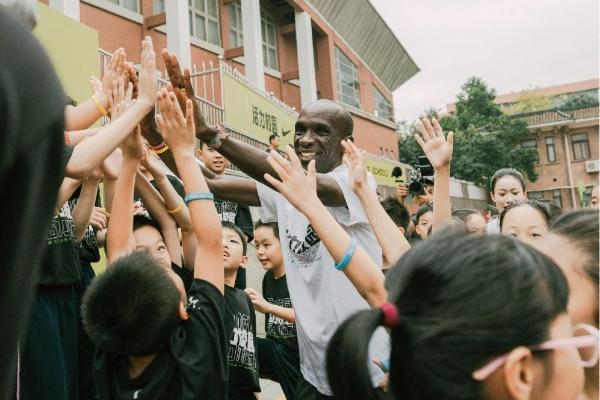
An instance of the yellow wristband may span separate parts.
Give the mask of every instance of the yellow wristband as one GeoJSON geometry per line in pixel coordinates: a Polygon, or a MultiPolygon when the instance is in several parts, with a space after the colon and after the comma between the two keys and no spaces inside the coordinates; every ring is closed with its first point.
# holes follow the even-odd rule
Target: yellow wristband
{"type": "Polygon", "coordinates": [[[168,149],[169,151],[169,146],[165,144],[164,147],[163,147],[158,150],[154,150],[155,154],[161,154],[167,151],[168,149]]]}
{"type": "Polygon", "coordinates": [[[105,108],[99,101],[94,94],[93,96],[92,94],[92,98],[98,110],[103,116],[107,116],[108,113],[107,112],[105,108]]]}
{"type": "Polygon", "coordinates": [[[175,209],[166,211],[170,214],[175,214],[179,212],[183,209],[184,202],[182,200],[181,202],[175,209]]]}

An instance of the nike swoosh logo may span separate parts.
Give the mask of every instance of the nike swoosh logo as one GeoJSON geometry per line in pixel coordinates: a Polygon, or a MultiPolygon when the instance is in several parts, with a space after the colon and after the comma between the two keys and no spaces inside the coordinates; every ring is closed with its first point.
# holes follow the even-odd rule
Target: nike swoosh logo
{"type": "Polygon", "coordinates": [[[283,130],[282,128],[282,135],[285,136],[291,132],[291,130],[283,130]]]}

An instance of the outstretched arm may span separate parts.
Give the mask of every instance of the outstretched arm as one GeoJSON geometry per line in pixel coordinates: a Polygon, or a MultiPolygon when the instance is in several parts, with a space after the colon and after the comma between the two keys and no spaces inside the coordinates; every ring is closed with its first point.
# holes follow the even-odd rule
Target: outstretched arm
{"type": "Polygon", "coordinates": [[[279,306],[268,302],[262,295],[252,288],[248,288],[244,290],[249,297],[256,311],[265,314],[271,314],[284,320],[291,323],[295,322],[295,314],[293,309],[279,306]]]}
{"type": "MultiPolygon", "coordinates": [[[[189,97],[193,102],[194,106],[195,136],[217,150],[245,173],[257,181],[271,186],[269,182],[264,179],[265,174],[275,174],[267,159],[268,153],[252,146],[227,136],[225,131],[209,125],[203,117],[194,95],[189,73],[187,69],[182,73],[176,56],[163,50],[163,57],[172,86],[169,87],[176,95],[181,107],[189,97]]],[[[256,200],[259,196],[254,192],[256,188],[249,184],[244,184],[240,181],[230,181],[228,177],[221,177],[217,179],[208,179],[209,185],[216,196],[223,199],[241,202],[232,196],[239,196],[243,192],[244,200],[256,200]]],[[[333,178],[317,173],[317,191],[320,199],[328,206],[344,206],[345,202],[342,191],[333,178]]]]}
{"type": "Polygon", "coordinates": [[[415,135],[416,140],[420,145],[431,164],[434,169],[435,176],[434,183],[433,208],[433,221],[432,228],[434,232],[447,225],[451,222],[451,207],[449,187],[450,185],[450,167],[453,150],[453,132],[448,133],[446,138],[438,121],[433,117],[431,122],[424,117],[419,126],[420,135],[415,135]]]}
{"type": "Polygon", "coordinates": [[[348,140],[342,142],[346,155],[345,163],[347,167],[350,180],[352,184],[352,189],[357,195],[364,209],[370,224],[382,249],[384,261],[387,265],[392,265],[411,247],[403,234],[387,214],[380,203],[376,192],[369,187],[367,179],[367,173],[364,157],[364,152],[358,149],[353,142],[348,140]]]}
{"type": "Polygon", "coordinates": [[[82,240],[89,224],[94,208],[100,174],[96,172],[83,181],[80,194],[72,213],[77,241],[78,240],[82,240]]]}
{"type": "MultiPolygon", "coordinates": [[[[291,162],[285,159],[275,151],[271,151],[269,161],[281,180],[276,179],[270,175],[265,175],[265,179],[269,181],[289,202],[306,216],[331,255],[337,263],[342,261],[351,247],[352,239],[329,212],[316,194],[316,174],[314,160],[309,163],[307,172],[304,171],[296,154],[288,147],[286,151],[291,162]]],[[[384,285],[384,280],[381,269],[357,243],[354,252],[343,272],[359,292],[372,307],[377,308],[386,302],[387,294],[384,285]]]]}
{"type": "MultiPolygon", "coordinates": [[[[209,190],[202,174],[196,163],[194,155],[194,146],[195,142],[193,113],[191,100],[186,101],[186,113],[184,117],[174,94],[170,94],[165,90],[161,90],[158,103],[160,114],[156,120],[167,144],[173,152],[177,166],[182,178],[186,194],[201,194],[208,197],[209,190]]],[[[194,278],[207,280],[224,293],[224,269],[222,249],[221,223],[213,202],[205,198],[188,202],[192,222],[198,245],[194,268],[194,278]]]]}

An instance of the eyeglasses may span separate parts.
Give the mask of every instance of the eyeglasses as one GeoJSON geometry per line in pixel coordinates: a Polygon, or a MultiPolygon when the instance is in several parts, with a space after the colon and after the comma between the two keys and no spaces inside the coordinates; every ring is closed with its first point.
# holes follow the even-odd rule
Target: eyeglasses
{"type": "MultiPolygon", "coordinates": [[[[584,324],[578,324],[574,329],[574,337],[563,339],[549,340],[529,348],[533,351],[541,351],[576,347],[579,351],[581,360],[580,365],[585,368],[589,368],[595,366],[599,358],[599,333],[598,329],[590,325],[584,324]],[[577,335],[584,332],[588,334],[585,335],[577,335]]],[[[504,364],[508,356],[508,353],[496,358],[472,373],[472,379],[479,381],[483,381],[504,364]]]]}

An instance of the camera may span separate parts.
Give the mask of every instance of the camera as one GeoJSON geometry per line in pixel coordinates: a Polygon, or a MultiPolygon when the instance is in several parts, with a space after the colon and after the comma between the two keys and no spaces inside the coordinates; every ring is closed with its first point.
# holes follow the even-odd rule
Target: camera
{"type": "Polygon", "coordinates": [[[417,195],[425,195],[426,191],[425,184],[433,182],[434,170],[426,156],[419,156],[417,164],[413,165],[413,169],[409,173],[409,178],[410,182],[408,188],[410,194],[414,196],[417,195]]]}

